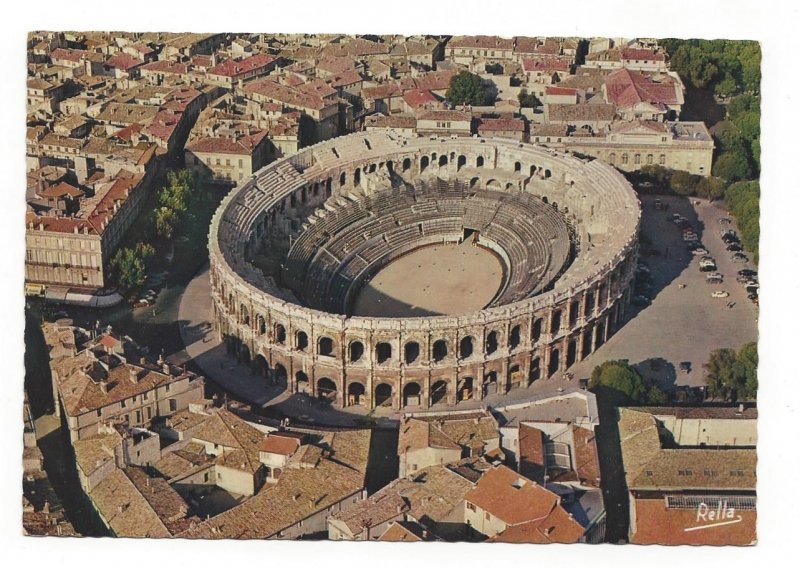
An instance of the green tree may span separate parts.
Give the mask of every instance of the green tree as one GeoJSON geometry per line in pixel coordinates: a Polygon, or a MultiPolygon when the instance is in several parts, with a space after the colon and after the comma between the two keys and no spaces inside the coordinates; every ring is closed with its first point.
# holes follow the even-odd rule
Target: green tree
{"type": "Polygon", "coordinates": [[[537,97],[533,94],[528,92],[524,89],[522,89],[517,97],[521,107],[526,108],[535,108],[541,104],[537,97]]]}
{"type": "Polygon", "coordinates": [[[612,392],[624,400],[631,402],[638,402],[644,400],[647,394],[648,390],[640,374],[625,360],[613,360],[605,362],[594,368],[590,381],[590,388],[595,389],[602,388],[612,392]]]}
{"type": "Polygon", "coordinates": [[[158,236],[168,239],[172,237],[177,219],[177,215],[174,210],[168,207],[159,207],[154,213],[154,220],[156,232],[158,236]]]}
{"type": "Polygon", "coordinates": [[[747,343],[737,352],[732,349],[726,348],[713,351],[710,356],[708,363],[704,366],[706,370],[706,382],[712,395],[734,401],[741,399],[755,399],[758,387],[757,376],[758,356],[756,343],[747,343]]]}
{"type": "Polygon", "coordinates": [[[724,180],[718,177],[712,176],[700,179],[697,184],[696,189],[697,195],[705,197],[713,201],[721,198],[725,195],[726,186],[724,180]]]}
{"type": "Polygon", "coordinates": [[[670,180],[670,188],[676,193],[680,195],[694,195],[697,182],[693,176],[688,172],[681,170],[677,170],[672,173],[670,180]]]}
{"type": "Polygon", "coordinates": [[[751,342],[744,345],[737,354],[736,362],[734,366],[734,372],[737,378],[738,392],[739,398],[750,399],[756,399],[758,387],[757,370],[759,360],[757,346],[756,342],[751,342]]]}
{"type": "Polygon", "coordinates": [[[485,104],[487,102],[488,94],[480,77],[467,71],[462,71],[451,78],[450,85],[445,94],[447,101],[454,105],[462,105],[466,104],[478,106],[485,104]]]}
{"type": "Polygon", "coordinates": [[[706,371],[706,383],[710,392],[713,396],[728,399],[732,394],[735,384],[734,372],[733,368],[736,360],[736,352],[732,349],[724,348],[713,351],[704,367],[706,371]]]}
{"type": "Polygon", "coordinates": [[[741,146],[734,149],[723,151],[716,159],[712,167],[713,174],[729,182],[751,178],[752,172],[746,150],[741,146]]]}
{"type": "Polygon", "coordinates": [[[112,280],[125,292],[138,288],[144,283],[146,276],[146,268],[145,261],[135,249],[126,248],[122,248],[113,256],[110,265],[110,269],[112,280]]]}

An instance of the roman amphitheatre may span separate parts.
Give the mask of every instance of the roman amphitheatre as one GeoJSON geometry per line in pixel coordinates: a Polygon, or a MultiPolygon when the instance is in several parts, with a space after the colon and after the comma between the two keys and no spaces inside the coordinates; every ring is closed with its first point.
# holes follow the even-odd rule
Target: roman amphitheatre
{"type": "Polygon", "coordinates": [[[253,379],[285,387],[290,392],[325,398],[340,408],[428,409],[526,388],[590,356],[622,324],[632,294],[641,210],[637,195],[622,175],[605,163],[509,140],[478,138],[406,138],[388,129],[354,134],[317,144],[265,167],[232,191],[224,200],[212,221],[209,245],[215,330],[239,360],[258,369],[253,379]]]}

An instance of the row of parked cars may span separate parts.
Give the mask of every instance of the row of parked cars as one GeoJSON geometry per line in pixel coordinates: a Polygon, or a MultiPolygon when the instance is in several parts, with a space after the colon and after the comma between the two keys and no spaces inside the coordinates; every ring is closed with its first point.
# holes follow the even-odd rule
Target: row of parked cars
{"type": "Polygon", "coordinates": [[[148,307],[153,305],[157,298],[159,291],[166,281],[167,272],[159,272],[148,277],[143,287],[146,288],[131,300],[134,308],[148,307]]]}

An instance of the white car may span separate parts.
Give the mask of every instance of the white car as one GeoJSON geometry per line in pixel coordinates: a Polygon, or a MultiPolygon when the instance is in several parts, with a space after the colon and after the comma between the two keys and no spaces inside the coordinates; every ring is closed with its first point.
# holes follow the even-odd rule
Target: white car
{"type": "Polygon", "coordinates": [[[704,248],[701,247],[696,249],[692,250],[692,254],[695,255],[704,255],[708,254],[708,250],[704,248]]]}
{"type": "Polygon", "coordinates": [[[729,293],[726,291],[721,290],[717,290],[717,291],[712,292],[711,296],[713,297],[711,298],[725,298],[729,297],[729,293]]]}

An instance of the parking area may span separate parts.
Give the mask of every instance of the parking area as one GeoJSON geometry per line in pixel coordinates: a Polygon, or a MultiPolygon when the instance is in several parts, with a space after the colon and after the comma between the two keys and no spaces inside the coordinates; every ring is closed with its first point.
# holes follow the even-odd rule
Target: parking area
{"type": "Polygon", "coordinates": [[[704,364],[713,350],[726,347],[738,349],[744,343],[758,340],[758,306],[750,300],[744,282],[737,282],[738,271],[745,269],[758,270],[751,262],[735,262],[720,233],[726,229],[736,230],[735,220],[728,215],[723,202],[691,201],[686,198],[655,196],[642,196],[643,213],[642,230],[644,237],[640,255],[641,263],[647,267],[642,272],[649,275],[650,286],[641,288],[642,295],[648,297],[650,303],[631,307],[633,316],[594,356],[576,366],[573,372],[577,376],[588,376],[595,365],[609,359],[627,359],[644,374],[652,377],[665,386],[677,385],[700,386],[704,384],[704,364]],[[688,250],[683,229],[672,220],[676,213],[686,219],[685,226],[690,226],[706,252],[694,254],[688,250]],[[705,256],[713,258],[716,268],[701,272],[700,263],[705,256]],[[721,282],[709,283],[706,276],[718,273],[722,278],[721,282]],[[663,208],[656,209],[656,199],[661,201],[663,208]],[[730,219],[730,223],[720,222],[721,218],[730,219]]]}

